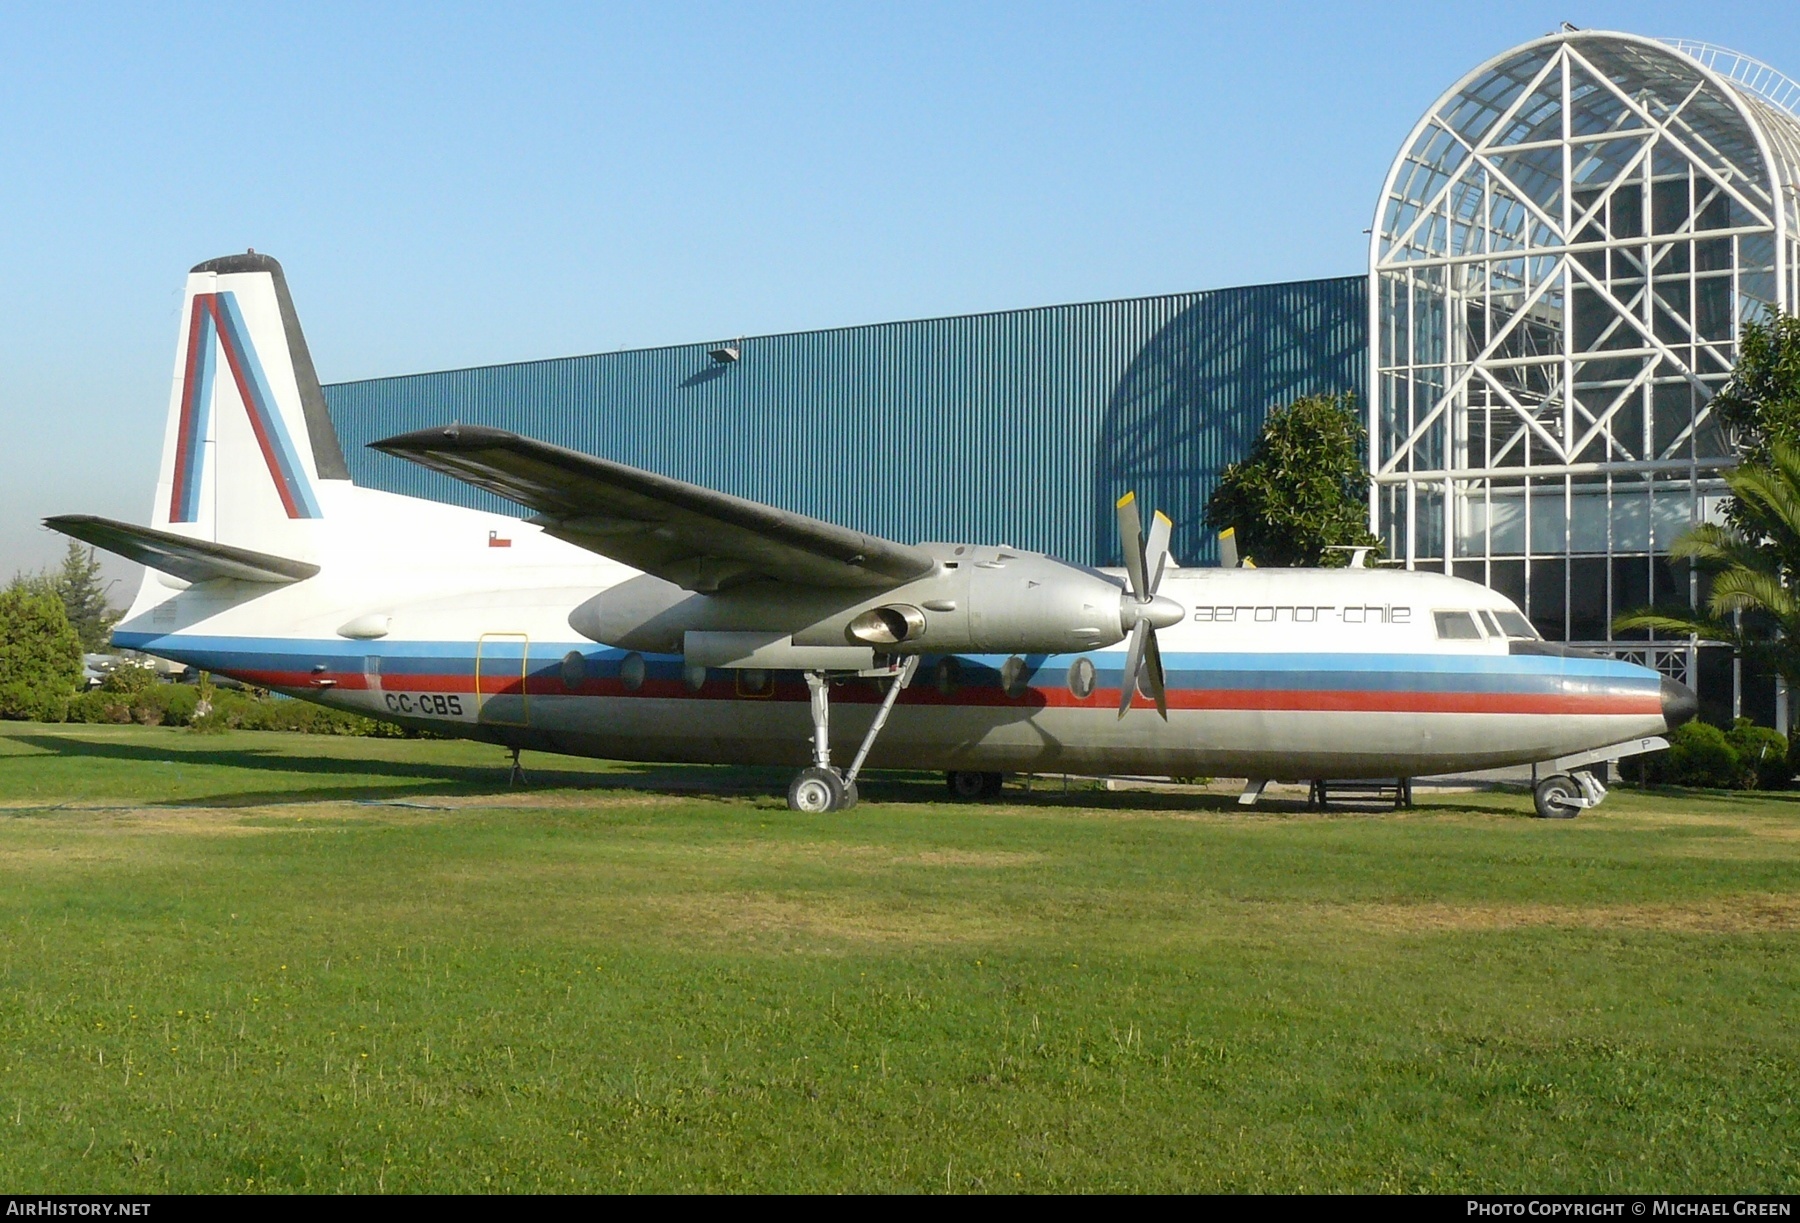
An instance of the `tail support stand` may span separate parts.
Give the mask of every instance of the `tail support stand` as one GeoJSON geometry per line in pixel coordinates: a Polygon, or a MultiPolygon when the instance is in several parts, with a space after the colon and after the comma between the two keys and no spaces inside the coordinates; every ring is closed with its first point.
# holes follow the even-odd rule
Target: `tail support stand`
{"type": "Polygon", "coordinates": [[[520,748],[514,746],[511,750],[511,761],[509,779],[509,786],[523,786],[527,784],[526,778],[520,762],[520,748]]]}

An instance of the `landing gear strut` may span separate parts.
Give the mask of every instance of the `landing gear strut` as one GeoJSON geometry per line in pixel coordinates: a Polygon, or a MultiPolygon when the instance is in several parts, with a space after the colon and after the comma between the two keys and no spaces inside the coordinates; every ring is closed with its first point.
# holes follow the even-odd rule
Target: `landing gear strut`
{"type": "Polygon", "coordinates": [[[804,674],[811,696],[810,706],[813,729],[813,765],[797,775],[788,789],[788,803],[791,810],[810,813],[820,813],[851,809],[858,801],[856,779],[878,735],[885,725],[900,692],[909,685],[918,667],[918,656],[908,656],[896,671],[874,719],[848,771],[842,774],[831,765],[829,723],[829,672],[809,671],[804,674]]]}

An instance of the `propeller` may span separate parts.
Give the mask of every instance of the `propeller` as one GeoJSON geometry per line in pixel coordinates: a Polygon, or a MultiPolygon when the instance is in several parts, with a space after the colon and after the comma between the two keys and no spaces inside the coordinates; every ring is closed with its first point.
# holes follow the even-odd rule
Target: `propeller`
{"type": "Polygon", "coordinates": [[[1153,697],[1159,714],[1167,721],[1165,675],[1155,630],[1175,624],[1185,617],[1185,609],[1172,599],[1156,594],[1168,563],[1172,520],[1160,511],[1154,512],[1150,530],[1145,538],[1134,493],[1127,493],[1115,504],[1128,577],[1128,589],[1121,597],[1121,625],[1129,634],[1125,666],[1122,674],[1119,717],[1123,718],[1140,684],[1153,697]]]}

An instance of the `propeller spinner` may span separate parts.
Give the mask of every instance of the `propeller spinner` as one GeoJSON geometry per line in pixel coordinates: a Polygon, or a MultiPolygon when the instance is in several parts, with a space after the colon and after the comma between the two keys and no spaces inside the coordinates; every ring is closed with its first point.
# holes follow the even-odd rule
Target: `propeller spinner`
{"type": "Polygon", "coordinates": [[[1178,602],[1156,593],[1168,563],[1172,520],[1160,511],[1154,513],[1147,541],[1144,536],[1134,492],[1125,494],[1115,505],[1130,587],[1121,599],[1121,624],[1129,633],[1126,662],[1122,673],[1119,718],[1123,718],[1131,703],[1133,692],[1141,686],[1151,695],[1161,716],[1167,721],[1165,676],[1155,630],[1180,622],[1187,613],[1178,602]]]}

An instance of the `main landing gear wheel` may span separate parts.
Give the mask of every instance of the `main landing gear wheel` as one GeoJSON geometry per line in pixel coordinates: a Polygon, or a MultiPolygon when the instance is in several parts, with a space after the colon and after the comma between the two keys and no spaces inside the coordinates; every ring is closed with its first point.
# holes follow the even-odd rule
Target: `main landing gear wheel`
{"type": "Polygon", "coordinates": [[[811,767],[804,770],[795,777],[788,790],[788,804],[791,810],[812,814],[824,813],[846,809],[855,803],[854,783],[847,785],[834,768],[811,767]]]}
{"type": "Polygon", "coordinates": [[[1003,784],[1003,774],[996,772],[984,772],[960,770],[953,770],[946,773],[946,785],[953,797],[961,801],[989,800],[999,797],[1003,784]]]}
{"type": "Polygon", "coordinates": [[[1557,774],[1543,779],[1537,785],[1534,792],[1534,803],[1538,817],[1548,819],[1573,819],[1584,806],[1582,789],[1576,779],[1566,774],[1557,774]]]}

